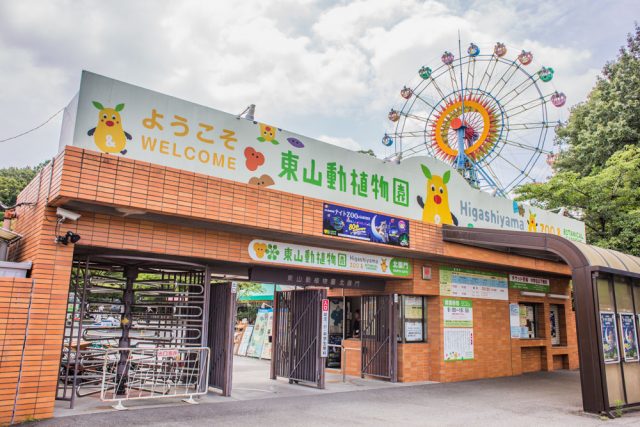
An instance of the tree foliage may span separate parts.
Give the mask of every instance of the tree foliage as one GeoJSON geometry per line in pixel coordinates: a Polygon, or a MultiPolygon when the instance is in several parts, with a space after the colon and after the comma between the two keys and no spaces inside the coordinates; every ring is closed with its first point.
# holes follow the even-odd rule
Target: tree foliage
{"type": "Polygon", "coordinates": [[[526,184],[516,190],[519,200],[528,200],[533,204],[546,209],[565,208],[569,214],[586,222],[588,243],[614,249],[640,256],[640,27],[636,24],[634,33],[628,36],[626,47],[621,48],[617,60],[606,64],[600,77],[585,102],[574,107],[567,122],[557,130],[557,140],[562,150],[554,166],[554,175],[545,183],[526,184]]]}
{"type": "Polygon", "coordinates": [[[617,60],[606,64],[602,73],[586,101],[574,107],[566,124],[557,130],[557,142],[568,148],[561,153],[555,166],[558,171],[574,171],[583,175],[587,175],[603,167],[607,159],[617,151],[629,145],[638,145],[640,141],[640,27],[636,25],[634,34],[628,34],[627,46],[621,48],[617,60]]]}
{"type": "Polygon", "coordinates": [[[36,175],[48,162],[44,162],[37,166],[33,167],[26,167],[20,168],[12,167],[0,169],[0,201],[5,205],[10,206],[16,203],[17,196],[36,175]]]}
{"type": "Polygon", "coordinates": [[[601,169],[586,176],[574,171],[559,172],[544,184],[529,184],[519,188],[520,199],[529,200],[534,204],[547,209],[563,207],[585,222],[589,243],[618,250],[640,256],[640,146],[628,146],[613,154],[601,169]]]}

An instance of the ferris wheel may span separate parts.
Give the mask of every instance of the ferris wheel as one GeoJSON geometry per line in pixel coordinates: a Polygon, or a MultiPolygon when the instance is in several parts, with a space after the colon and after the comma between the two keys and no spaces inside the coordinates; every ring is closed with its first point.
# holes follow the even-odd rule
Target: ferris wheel
{"type": "Polygon", "coordinates": [[[548,129],[560,123],[550,118],[548,106],[561,107],[567,102],[564,93],[556,91],[552,84],[554,69],[546,66],[536,67],[532,65],[533,53],[523,50],[513,59],[507,58],[507,46],[498,42],[490,54],[482,54],[477,44],[471,43],[464,57],[445,50],[440,59],[440,64],[422,66],[418,71],[418,83],[411,87],[404,86],[400,92],[402,102],[400,107],[389,112],[388,117],[391,122],[391,130],[385,134],[382,140],[383,145],[394,148],[394,153],[386,160],[399,160],[418,154],[426,154],[449,163],[460,172],[471,185],[482,190],[505,196],[522,182],[535,182],[535,171],[542,155],[552,158],[552,151],[546,148],[548,129]]]}

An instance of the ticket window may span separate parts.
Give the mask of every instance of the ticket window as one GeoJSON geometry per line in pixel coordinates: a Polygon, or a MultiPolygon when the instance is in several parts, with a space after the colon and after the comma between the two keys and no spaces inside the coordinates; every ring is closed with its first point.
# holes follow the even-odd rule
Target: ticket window
{"type": "Polygon", "coordinates": [[[542,304],[524,303],[519,304],[520,318],[520,331],[521,329],[520,338],[523,339],[535,339],[542,338],[541,333],[541,325],[539,325],[539,320],[543,317],[541,316],[542,310],[542,304]]]}

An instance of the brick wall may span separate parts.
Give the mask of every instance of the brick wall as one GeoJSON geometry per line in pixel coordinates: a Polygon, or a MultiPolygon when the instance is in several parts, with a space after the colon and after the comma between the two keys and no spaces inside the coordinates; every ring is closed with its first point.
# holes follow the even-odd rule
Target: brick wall
{"type": "MultiPolygon", "coordinates": [[[[18,220],[14,222],[16,231],[24,236],[13,255],[19,260],[30,260],[34,263],[30,274],[34,284],[33,291],[28,295],[31,300],[31,311],[28,338],[25,344],[19,388],[17,411],[14,422],[32,418],[47,418],[52,416],[54,403],[66,311],[73,250],[73,246],[55,245],[54,240],[56,233],[56,219],[55,208],[47,206],[48,195],[56,190],[55,186],[62,170],[62,160],[58,159],[56,163],[48,165],[23,191],[19,197],[19,201],[34,203],[29,206],[23,206],[17,209],[18,220]]],[[[3,365],[3,375],[14,378],[19,369],[15,364],[17,340],[9,340],[14,346],[3,346],[0,352],[0,359],[3,365]],[[5,357],[13,361],[5,365],[5,357]]],[[[13,285],[4,282],[0,283],[0,295],[6,296],[6,292],[15,292],[20,289],[22,299],[26,298],[25,289],[31,286],[32,280],[25,282],[14,281],[13,285]]],[[[0,315],[6,315],[10,319],[20,319],[24,317],[24,301],[17,305],[11,306],[8,311],[0,308],[0,315]]],[[[0,394],[10,392],[12,386],[4,384],[0,386],[0,394]]],[[[19,329],[10,331],[19,342],[19,329]]],[[[0,411],[4,417],[4,411],[0,411]]]]}
{"type": "MultiPolygon", "coordinates": [[[[194,173],[67,146],[28,186],[19,197],[19,202],[30,202],[34,205],[19,207],[14,229],[25,237],[14,254],[17,260],[33,261],[31,278],[35,280],[32,309],[34,329],[29,332],[20,386],[20,411],[16,421],[30,417],[43,418],[52,416],[74,246],[55,245],[54,236],[70,230],[82,235],[80,245],[101,248],[119,249],[164,255],[249,263],[247,248],[250,238],[263,236],[265,232],[276,233],[278,239],[344,248],[355,251],[402,254],[413,261],[413,276],[407,280],[389,281],[382,292],[429,295],[428,310],[429,343],[401,349],[404,380],[428,378],[437,381],[450,381],[508,374],[502,352],[498,364],[489,363],[492,353],[490,346],[478,341],[476,361],[446,364],[442,361],[442,310],[436,262],[426,261],[424,257],[449,258],[450,262],[488,260],[493,264],[567,274],[567,265],[500,253],[442,242],[441,227],[411,220],[411,249],[392,248],[381,244],[354,242],[322,235],[322,201],[269,189],[262,189],[194,173]],[[73,201],[94,205],[134,208],[167,218],[185,220],[183,225],[84,211],[79,221],[65,223],[57,232],[55,207],[73,201]],[[433,266],[433,279],[422,281],[420,267],[425,264],[433,266]],[[421,364],[420,354],[428,360],[429,372],[421,364]],[[203,227],[204,223],[219,227],[203,227]]],[[[496,302],[478,302],[474,301],[474,314],[477,318],[478,340],[498,340],[498,348],[503,352],[502,323],[489,328],[490,322],[501,322],[503,314],[496,302]]],[[[575,336],[565,349],[552,349],[546,353],[547,365],[553,366],[553,356],[568,352],[570,366],[577,366],[575,336]]],[[[2,373],[9,382],[0,386],[3,404],[17,370],[2,373]]],[[[518,345],[511,343],[505,353],[513,366],[518,345]]],[[[576,328],[569,309],[566,328],[576,328]]],[[[12,317],[13,305],[6,316],[12,317]]],[[[346,291],[351,296],[358,292],[346,291]]]]}
{"type": "MultiPolygon", "coordinates": [[[[24,413],[28,415],[33,413],[34,399],[31,377],[33,372],[23,371],[20,388],[18,385],[21,365],[25,363],[24,359],[28,357],[25,351],[25,339],[29,315],[29,309],[32,302],[31,293],[33,283],[32,279],[23,279],[4,277],[0,277],[0,424],[10,423],[15,409],[16,419],[20,420],[24,413]]],[[[30,332],[36,335],[40,326],[31,325],[30,332]]],[[[28,344],[32,343],[34,339],[29,337],[28,344]]]]}

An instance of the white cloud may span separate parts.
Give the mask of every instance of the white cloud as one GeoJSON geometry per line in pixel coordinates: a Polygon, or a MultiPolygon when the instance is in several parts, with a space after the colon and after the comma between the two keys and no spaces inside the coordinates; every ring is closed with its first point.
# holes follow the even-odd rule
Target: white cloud
{"type": "MultiPolygon", "coordinates": [[[[457,50],[457,30],[461,29],[464,47],[472,40],[489,50],[497,39],[508,44],[511,54],[523,47],[533,50],[537,64],[552,65],[556,70],[553,84],[568,95],[569,104],[584,100],[604,60],[615,56],[617,44],[604,54],[593,47],[611,29],[618,31],[622,22],[631,22],[626,10],[631,8],[631,0],[621,0],[617,22],[598,22],[597,11],[611,5],[590,6],[589,13],[577,21],[570,18],[577,6],[571,2],[494,0],[459,2],[405,0],[402,4],[391,0],[376,0],[329,3],[311,0],[247,0],[240,2],[183,1],[178,5],[168,1],[125,1],[17,0],[0,2],[0,114],[3,118],[0,139],[17,134],[41,122],[68,102],[77,90],[81,68],[233,113],[240,113],[247,105],[255,102],[259,119],[306,135],[324,135],[325,140],[353,149],[382,149],[378,142],[389,125],[386,115],[390,107],[398,104],[400,88],[417,80],[417,69],[424,64],[438,64],[442,50],[457,50]],[[570,28],[580,28],[596,24],[600,30],[576,41],[570,28]]],[[[0,166],[34,164],[56,154],[59,129],[59,119],[30,135],[3,145],[0,166]]]]}
{"type": "Polygon", "coordinates": [[[361,150],[363,149],[360,143],[349,137],[334,137],[326,135],[321,135],[317,137],[318,140],[350,150],[355,151],[361,150]]]}

